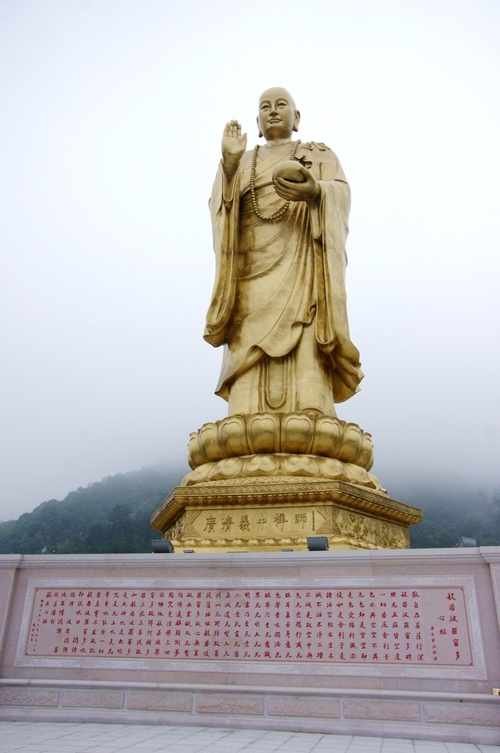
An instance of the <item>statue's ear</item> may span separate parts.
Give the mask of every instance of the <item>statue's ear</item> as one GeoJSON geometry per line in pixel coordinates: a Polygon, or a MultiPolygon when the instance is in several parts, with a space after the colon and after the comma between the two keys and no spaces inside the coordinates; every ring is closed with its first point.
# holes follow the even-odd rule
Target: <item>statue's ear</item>
{"type": "Polygon", "coordinates": [[[293,130],[294,132],[298,132],[299,128],[298,128],[300,120],[300,113],[297,109],[294,112],[294,117],[293,130]]]}
{"type": "Polygon", "coordinates": [[[264,136],[263,135],[260,129],[259,124],[259,118],[257,115],[256,120],[258,128],[258,136],[260,137],[264,136]]]}

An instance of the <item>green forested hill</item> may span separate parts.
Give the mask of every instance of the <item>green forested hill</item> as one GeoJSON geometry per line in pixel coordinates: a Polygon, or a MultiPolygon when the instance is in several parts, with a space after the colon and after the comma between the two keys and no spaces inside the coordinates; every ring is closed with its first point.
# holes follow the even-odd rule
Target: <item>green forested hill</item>
{"type": "Polygon", "coordinates": [[[63,501],[51,500],[42,503],[31,513],[25,513],[16,521],[0,523],[0,553],[20,553],[25,554],[40,553],[43,547],[47,547],[59,553],[127,553],[151,551],[150,540],[161,535],[152,531],[149,525],[150,516],[171,490],[182,478],[182,469],[178,473],[159,467],[151,467],[124,474],[117,474],[70,493],[63,501]]]}
{"type": "Polygon", "coordinates": [[[410,528],[411,548],[429,548],[454,547],[462,537],[476,538],[478,546],[500,546],[500,489],[486,491],[450,482],[433,483],[428,480],[422,480],[417,482],[408,480],[403,484],[390,486],[391,495],[401,501],[422,509],[424,517],[421,523],[410,528]]]}
{"type": "MultiPolygon", "coordinates": [[[[151,551],[150,540],[160,536],[149,527],[150,516],[174,486],[180,482],[183,471],[176,472],[158,466],[109,477],[70,493],[63,501],[51,500],[42,503],[31,513],[22,514],[17,521],[0,523],[0,554],[34,554],[46,547],[60,553],[127,553],[151,551]]],[[[422,508],[424,512],[424,522],[410,529],[412,548],[453,547],[463,535],[476,538],[479,546],[500,545],[500,490],[489,494],[444,485],[439,486],[423,482],[400,482],[397,488],[391,484],[391,496],[404,502],[422,508]]]]}

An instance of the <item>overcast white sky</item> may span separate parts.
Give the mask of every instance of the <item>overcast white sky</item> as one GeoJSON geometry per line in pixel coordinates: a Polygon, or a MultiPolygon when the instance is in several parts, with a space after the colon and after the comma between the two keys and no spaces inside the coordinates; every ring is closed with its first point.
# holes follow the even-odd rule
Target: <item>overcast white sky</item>
{"type": "Polygon", "coordinates": [[[240,4],[218,0],[0,0],[0,139],[1,265],[0,520],[17,517],[42,502],[106,476],[163,461],[182,468],[190,432],[226,414],[226,403],[213,395],[222,354],[202,340],[205,313],[212,288],[214,263],[207,200],[220,153],[221,130],[228,119],[237,117],[249,133],[249,145],[257,141],[255,119],[258,96],[268,86],[283,85],[293,93],[302,115],[300,139],[324,141],[337,153],[352,187],[351,233],[349,240],[348,296],[351,336],[361,352],[365,377],[360,394],[338,407],[339,416],[372,432],[376,451],[374,471],[388,487],[400,478],[441,476],[489,490],[500,484],[499,316],[500,46],[500,3],[486,0],[272,0],[240,4]]]}

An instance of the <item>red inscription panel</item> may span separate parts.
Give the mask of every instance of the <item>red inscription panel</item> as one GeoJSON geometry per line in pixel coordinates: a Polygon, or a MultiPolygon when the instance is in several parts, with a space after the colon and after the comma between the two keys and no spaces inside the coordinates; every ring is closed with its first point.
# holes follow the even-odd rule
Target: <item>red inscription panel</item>
{"type": "Polygon", "coordinates": [[[89,658],[146,658],[251,661],[277,660],[358,664],[383,664],[453,666],[472,666],[472,655],[463,588],[427,587],[423,588],[325,589],[159,589],[137,590],[121,588],[105,590],[36,588],[26,656],[89,658]]]}

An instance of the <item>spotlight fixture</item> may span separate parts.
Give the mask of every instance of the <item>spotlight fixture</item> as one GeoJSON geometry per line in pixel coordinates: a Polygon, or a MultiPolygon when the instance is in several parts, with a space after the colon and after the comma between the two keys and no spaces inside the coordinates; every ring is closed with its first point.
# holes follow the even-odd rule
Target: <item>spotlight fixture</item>
{"type": "Polygon", "coordinates": [[[170,540],[166,539],[153,539],[151,541],[152,553],[174,553],[174,548],[170,540]]]}
{"type": "Polygon", "coordinates": [[[327,551],[329,548],[328,544],[328,540],[326,536],[318,536],[316,537],[307,537],[307,545],[309,551],[327,551]]]}
{"type": "Polygon", "coordinates": [[[469,537],[461,537],[461,538],[457,543],[455,546],[460,548],[465,547],[476,547],[478,546],[477,541],[475,538],[469,537]]]}

